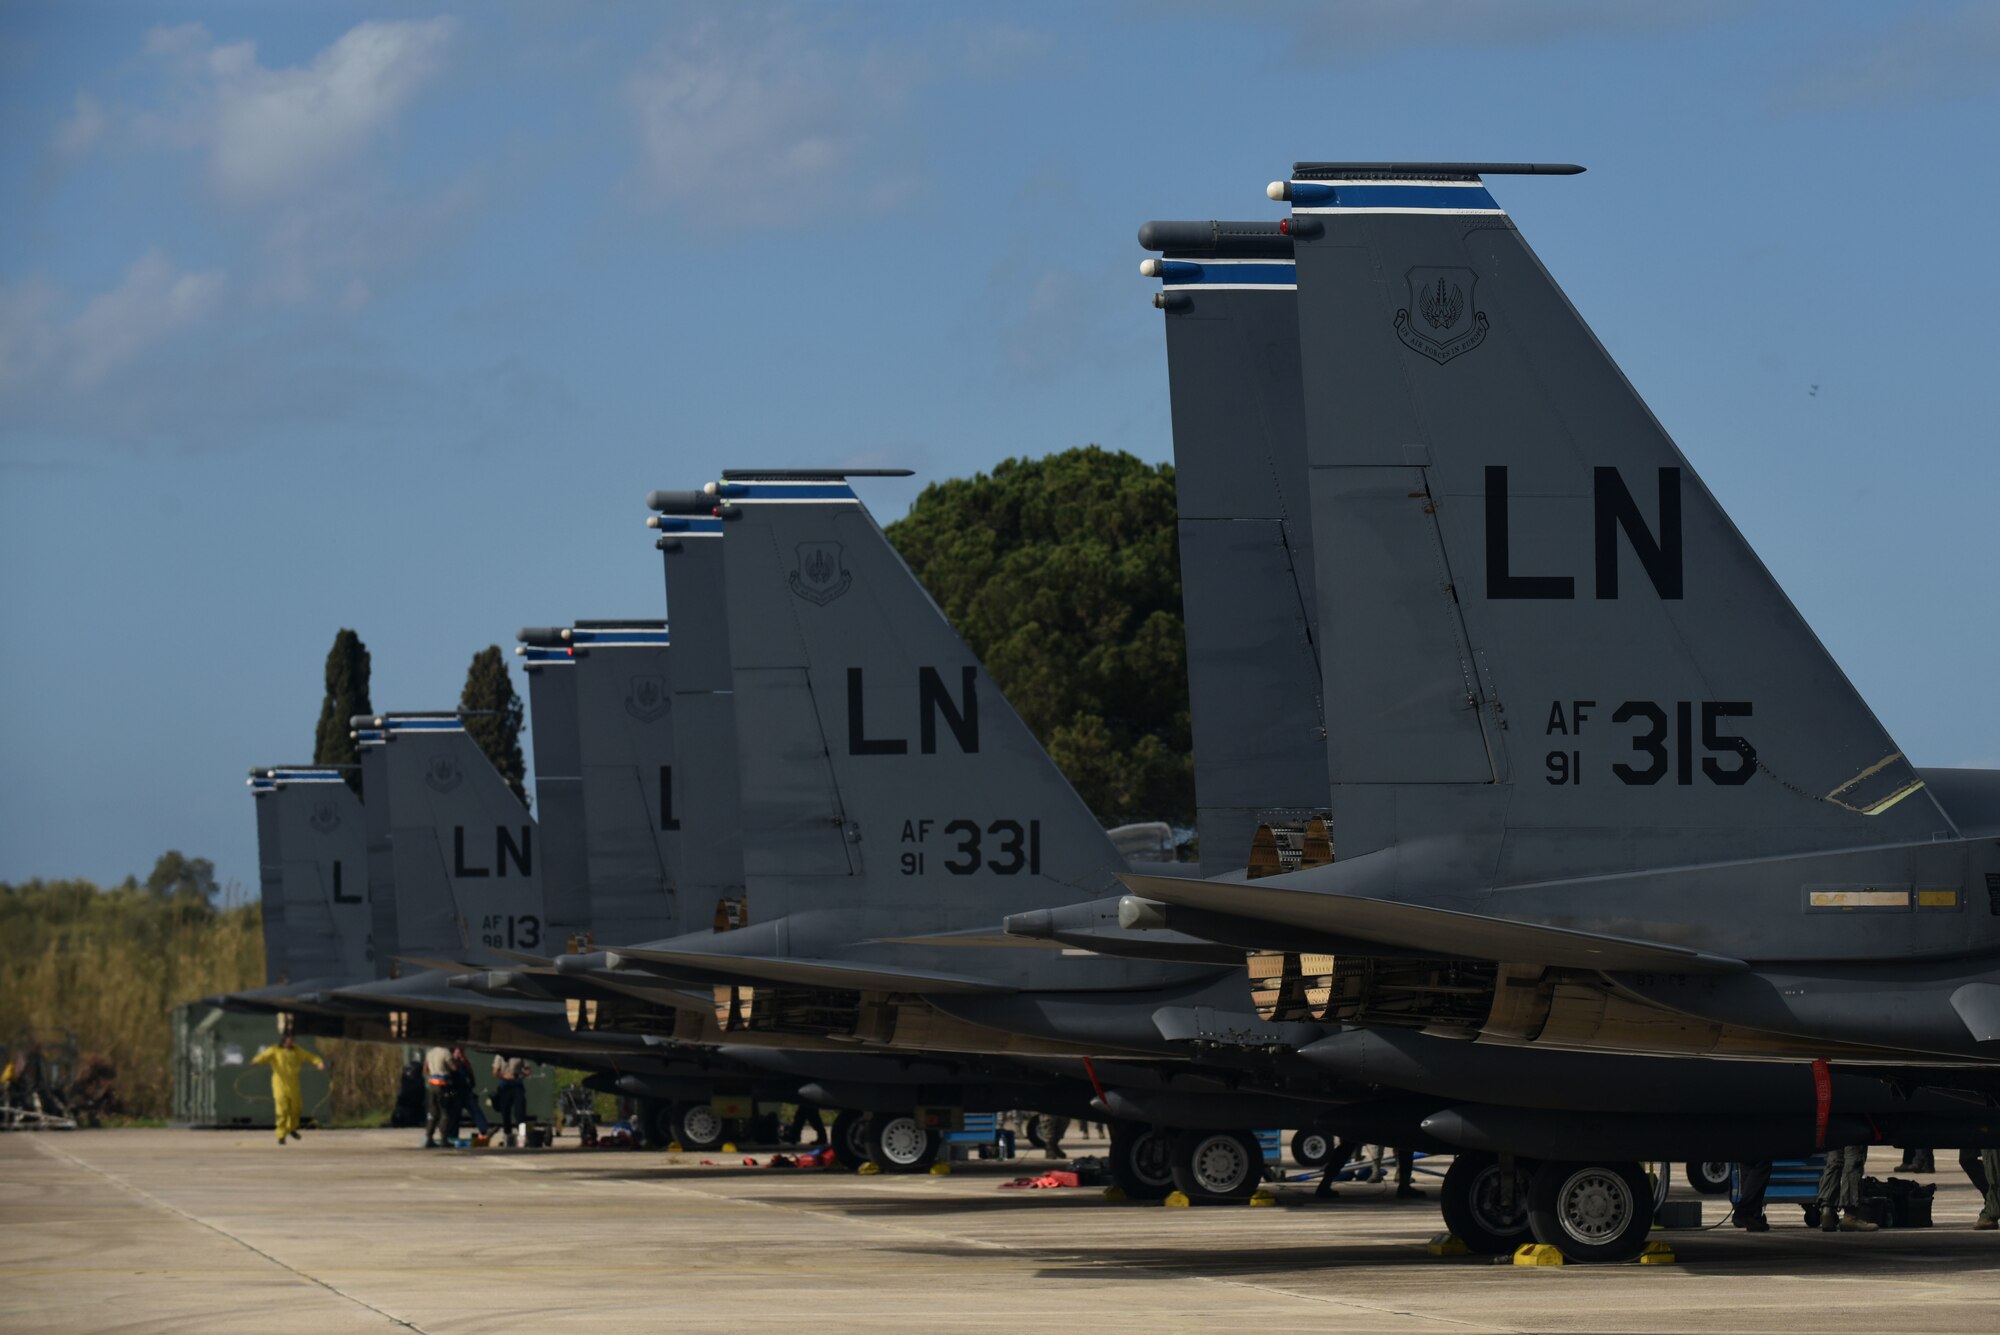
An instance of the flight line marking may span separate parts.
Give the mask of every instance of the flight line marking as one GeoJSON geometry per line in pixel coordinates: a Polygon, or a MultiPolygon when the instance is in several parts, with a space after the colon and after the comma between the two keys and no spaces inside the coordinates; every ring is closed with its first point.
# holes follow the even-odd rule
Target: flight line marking
{"type": "Polygon", "coordinates": [[[196,1216],[132,1183],[115,1173],[85,1161],[43,1140],[32,1141],[37,1150],[95,1174],[146,1203],[224,1237],[282,1269],[307,1282],[380,1316],[397,1326],[426,1335],[430,1335],[423,1328],[347,1292],[326,1281],[289,1264],[220,1226],[196,1216]]]}

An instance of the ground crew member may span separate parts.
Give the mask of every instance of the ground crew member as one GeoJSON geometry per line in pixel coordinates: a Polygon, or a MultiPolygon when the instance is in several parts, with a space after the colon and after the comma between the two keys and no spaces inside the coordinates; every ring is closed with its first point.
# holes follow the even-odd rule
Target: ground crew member
{"type": "Polygon", "coordinates": [[[829,1143],[828,1132],[824,1122],[821,1108],[816,1104],[802,1100],[796,1105],[794,1115],[784,1133],[784,1140],[800,1148],[804,1148],[803,1133],[808,1126],[816,1132],[816,1145],[823,1147],[829,1143]]]}
{"type": "Polygon", "coordinates": [[[455,1046],[451,1049],[453,1084],[458,1100],[458,1119],[470,1116],[481,1138],[489,1135],[490,1126],[478,1101],[476,1077],[462,1046],[455,1046]]]}
{"type": "Polygon", "coordinates": [[[303,1066],[309,1063],[323,1071],[327,1069],[327,1063],[316,1054],[296,1047],[292,1033],[285,1033],[277,1045],[265,1047],[252,1058],[252,1063],[270,1066],[272,1092],[275,1108],[275,1127],[278,1144],[301,1138],[299,1128],[303,1105],[299,1075],[303,1066]]]}
{"type": "Polygon", "coordinates": [[[1061,1139],[1068,1129],[1071,1119],[1065,1116],[1041,1114],[1038,1127],[1045,1158],[1052,1159],[1067,1159],[1067,1155],[1061,1148],[1061,1139]]]}
{"type": "Polygon", "coordinates": [[[427,1115],[425,1149],[447,1145],[457,1140],[460,1100],[454,1079],[454,1069],[451,1050],[442,1046],[433,1046],[427,1050],[424,1059],[427,1115]]]}
{"type": "Polygon", "coordinates": [[[1982,1211],[1972,1227],[1977,1231],[2000,1229],[2000,1149],[1987,1148],[1976,1151],[1966,1149],[1960,1151],[1960,1165],[1983,1197],[1982,1211]]]}
{"type": "Polygon", "coordinates": [[[1862,1180],[1867,1151],[1866,1144],[1828,1150],[1817,1193],[1821,1213],[1820,1228],[1824,1231],[1876,1231],[1879,1226],[1861,1216],[1862,1180]]]}
{"type": "Polygon", "coordinates": [[[1770,1226],[1765,1213],[1765,1205],[1773,1167],[1772,1160],[1741,1162],[1739,1200],[1732,1214],[1735,1225],[1750,1232],[1766,1232],[1770,1226]]]}
{"type": "Polygon", "coordinates": [[[497,1085],[491,1098],[508,1144],[516,1146],[524,1142],[527,1117],[527,1095],[524,1082],[534,1071],[527,1059],[516,1057],[504,1057],[496,1054],[490,1071],[497,1085]]]}

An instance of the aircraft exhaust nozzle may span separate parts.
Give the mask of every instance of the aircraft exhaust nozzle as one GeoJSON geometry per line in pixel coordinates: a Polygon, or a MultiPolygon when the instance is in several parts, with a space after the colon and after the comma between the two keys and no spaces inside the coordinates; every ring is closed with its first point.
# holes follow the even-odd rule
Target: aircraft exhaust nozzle
{"type": "Polygon", "coordinates": [[[1168,926],[1166,904],[1133,895],[1126,895],[1119,900],[1118,919],[1120,926],[1128,930],[1166,930],[1168,926]]]}

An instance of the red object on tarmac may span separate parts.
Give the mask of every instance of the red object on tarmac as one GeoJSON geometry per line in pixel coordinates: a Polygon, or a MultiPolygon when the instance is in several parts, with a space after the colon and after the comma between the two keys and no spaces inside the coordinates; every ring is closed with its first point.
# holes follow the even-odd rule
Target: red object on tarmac
{"type": "Polygon", "coordinates": [[[1077,1172],[1065,1170],[1052,1170],[1035,1177],[1023,1177],[1001,1184],[1002,1189],[1044,1189],[1077,1187],[1081,1185],[1077,1172]]]}

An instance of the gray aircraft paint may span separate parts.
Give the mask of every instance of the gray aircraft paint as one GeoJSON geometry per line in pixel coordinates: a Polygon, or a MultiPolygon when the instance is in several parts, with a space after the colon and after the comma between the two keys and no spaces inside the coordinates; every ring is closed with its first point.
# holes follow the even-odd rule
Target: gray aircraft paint
{"type": "Polygon", "coordinates": [[[1270,222],[1155,222],[1140,229],[1140,245],[1163,252],[1146,270],[1161,277],[1168,359],[1201,863],[1210,873],[1243,866],[1261,814],[1283,809],[1319,811],[1326,802],[1328,781],[1313,614],[1315,603],[1291,240],[1270,222]]]}
{"type": "Polygon", "coordinates": [[[588,926],[593,940],[653,939],[680,930],[676,900],[681,822],[674,813],[675,720],[672,687],[673,652],[663,622],[628,619],[619,623],[581,622],[566,633],[574,660],[578,739],[591,904],[588,926]]]}
{"type": "Polygon", "coordinates": [[[543,956],[554,956],[576,934],[587,930],[594,908],[586,853],[583,779],[579,750],[578,689],[574,663],[559,627],[521,629],[516,650],[528,682],[528,718],[533,740],[534,809],[538,824],[540,867],[549,919],[543,956]]]}
{"type": "MultiPolygon", "coordinates": [[[[1975,774],[1942,774],[1935,790],[1907,763],[1475,177],[1448,170],[1369,171],[1303,163],[1286,190],[1293,199],[1325,695],[1332,703],[1328,752],[1337,864],[1258,883],[1260,891],[1331,893],[1444,908],[1535,922],[1756,963],[1759,969],[1627,975],[1621,987],[1691,1014],[1829,1043],[1863,1042],[1905,1051],[1976,1055],[2000,1022],[2000,914],[1985,911],[2000,857],[1989,836],[1994,783],[1975,774]]],[[[1223,886],[1182,889],[1162,880],[1141,893],[1228,912],[1223,886]]],[[[1301,899],[1242,912],[1279,924],[1329,923],[1301,899]]],[[[1521,954],[1473,952],[1476,958],[1554,963],[1531,944],[1521,954]]]]}
{"type": "Polygon", "coordinates": [[[674,773],[678,788],[674,805],[680,824],[693,835],[679,839],[679,873],[686,916],[682,930],[712,919],[716,904],[745,896],[745,817],[739,782],[737,704],[726,593],[723,521],[711,516],[655,516],[663,560],[670,622],[678,628],[672,677],[676,755],[674,773]]]}
{"type": "MultiPolygon", "coordinates": [[[[518,800],[453,713],[361,716],[354,721],[364,740],[364,781],[370,807],[383,806],[397,953],[477,959],[499,949],[535,952],[560,944],[549,941],[534,818],[518,800]]],[[[371,873],[379,859],[371,827],[371,873]]]]}
{"type": "Polygon", "coordinates": [[[772,826],[811,836],[794,841],[808,875],[750,860],[750,929],[716,935],[719,949],[802,955],[839,953],[848,963],[881,962],[943,974],[972,974],[1017,986],[1092,988],[1144,986],[1191,974],[1188,968],[1029,949],[943,948],[876,943],[869,938],[990,927],[1007,913],[1066,903],[1090,892],[1108,893],[1123,863],[1111,841],[844,482],[728,479],[716,487],[726,509],[725,539],[730,645],[736,684],[744,813],[754,849],[772,826]],[[787,949],[755,929],[784,918],[787,949]]]}
{"type": "Polygon", "coordinates": [[[372,967],[366,839],[362,807],[337,768],[292,766],[256,770],[250,782],[256,801],[268,982],[366,977],[372,967]]]}
{"type": "Polygon", "coordinates": [[[1887,735],[1478,179],[1357,181],[1305,165],[1295,188],[1318,202],[1295,204],[1299,308],[1321,625],[1349,631],[1325,640],[1325,695],[1375,705],[1332,714],[1328,749],[1338,845],[1352,855],[1439,834],[1472,845],[1492,884],[1949,837],[1953,826],[1887,735]],[[1581,782],[1556,782],[1555,752],[1579,754],[1581,782]],[[1754,761],[1718,739],[1740,736],[1756,748],[1754,761]]]}

